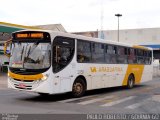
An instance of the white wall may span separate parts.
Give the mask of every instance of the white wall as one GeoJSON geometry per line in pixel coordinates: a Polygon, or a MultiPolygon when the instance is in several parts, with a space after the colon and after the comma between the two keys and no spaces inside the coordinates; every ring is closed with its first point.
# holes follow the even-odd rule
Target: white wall
{"type": "MultiPolygon", "coordinates": [[[[122,42],[133,44],[141,45],[156,44],[160,44],[160,28],[145,28],[143,29],[132,29],[120,30],[119,33],[119,41],[122,42]]],[[[117,41],[118,37],[117,39],[117,30],[105,30],[107,31],[103,31],[105,39],[108,40],[110,40],[117,41]]]]}

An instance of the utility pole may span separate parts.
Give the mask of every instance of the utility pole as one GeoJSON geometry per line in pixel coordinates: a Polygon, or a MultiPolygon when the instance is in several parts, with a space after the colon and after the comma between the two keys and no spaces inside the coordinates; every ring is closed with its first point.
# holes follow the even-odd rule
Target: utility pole
{"type": "Polygon", "coordinates": [[[119,17],[123,16],[121,15],[123,14],[115,14],[116,17],[118,17],[118,32],[117,30],[118,34],[118,43],[119,41],[119,17]]]}
{"type": "Polygon", "coordinates": [[[100,37],[102,39],[104,39],[103,26],[104,13],[103,2],[103,0],[101,0],[101,24],[100,37]]]}

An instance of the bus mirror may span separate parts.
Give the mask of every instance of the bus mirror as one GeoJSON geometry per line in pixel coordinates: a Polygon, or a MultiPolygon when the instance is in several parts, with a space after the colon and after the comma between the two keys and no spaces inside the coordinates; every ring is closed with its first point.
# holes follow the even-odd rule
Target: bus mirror
{"type": "Polygon", "coordinates": [[[10,57],[10,50],[6,49],[9,48],[10,45],[12,41],[12,39],[9,40],[7,40],[4,44],[4,54],[8,57],[10,57]]]}

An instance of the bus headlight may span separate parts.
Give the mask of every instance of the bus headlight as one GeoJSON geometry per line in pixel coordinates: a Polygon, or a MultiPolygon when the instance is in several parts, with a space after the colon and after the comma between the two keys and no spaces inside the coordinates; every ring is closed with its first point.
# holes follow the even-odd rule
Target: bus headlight
{"type": "Polygon", "coordinates": [[[39,80],[46,80],[49,76],[49,74],[45,74],[47,75],[43,75],[43,77],[39,80]]]}

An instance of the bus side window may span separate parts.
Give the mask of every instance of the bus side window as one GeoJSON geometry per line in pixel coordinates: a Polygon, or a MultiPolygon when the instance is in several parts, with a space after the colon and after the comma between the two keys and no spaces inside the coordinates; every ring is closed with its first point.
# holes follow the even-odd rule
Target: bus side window
{"type": "Polygon", "coordinates": [[[105,62],[111,64],[116,64],[117,63],[117,59],[116,55],[117,51],[117,47],[112,45],[106,45],[105,56],[105,62]]]}
{"type": "Polygon", "coordinates": [[[110,63],[110,56],[108,52],[108,45],[105,45],[105,63],[108,63],[106,64],[110,63]]]}
{"type": "Polygon", "coordinates": [[[92,43],[92,62],[95,63],[104,63],[104,45],[100,43],[92,43]]]}
{"type": "Polygon", "coordinates": [[[127,63],[127,56],[126,55],[127,53],[126,52],[128,51],[125,52],[125,47],[119,46],[117,47],[118,50],[117,50],[118,54],[117,54],[117,61],[119,64],[126,64],[127,63]],[[126,53],[126,54],[125,53],[126,53]]]}
{"type": "Polygon", "coordinates": [[[92,43],[81,40],[78,40],[77,43],[77,62],[82,63],[86,63],[91,62],[91,44],[92,43]]]}
{"type": "Polygon", "coordinates": [[[140,64],[144,64],[144,50],[138,49],[137,52],[137,63],[140,64]]]}
{"type": "Polygon", "coordinates": [[[128,61],[129,64],[133,64],[136,63],[136,56],[135,49],[131,48],[129,48],[128,61]]]}
{"type": "Polygon", "coordinates": [[[85,56],[84,56],[82,51],[80,50],[78,50],[77,57],[77,61],[81,63],[83,63],[85,59],[85,56]]]}
{"type": "Polygon", "coordinates": [[[145,59],[145,64],[149,65],[150,64],[151,64],[152,57],[151,56],[151,51],[145,51],[145,57],[144,55],[145,59]]]}
{"type": "Polygon", "coordinates": [[[150,51],[148,51],[149,63],[150,65],[152,61],[152,52],[150,51]]]}

